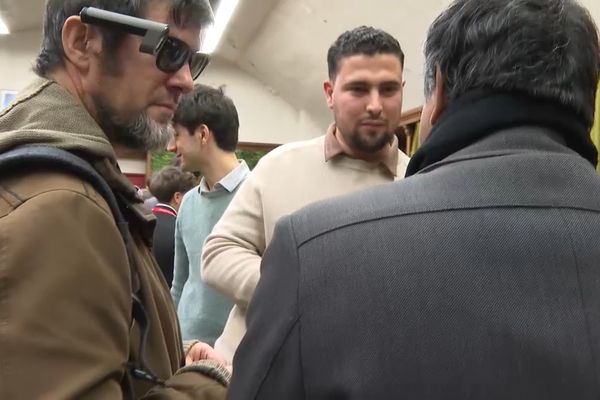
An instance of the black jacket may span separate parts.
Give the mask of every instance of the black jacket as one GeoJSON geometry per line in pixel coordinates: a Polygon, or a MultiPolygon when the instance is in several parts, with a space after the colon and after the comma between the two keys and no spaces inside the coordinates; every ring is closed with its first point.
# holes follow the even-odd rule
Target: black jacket
{"type": "Polygon", "coordinates": [[[153,239],[153,252],[170,289],[173,280],[174,260],[174,238],[176,215],[172,208],[159,204],[152,209],[157,219],[153,239]]]}

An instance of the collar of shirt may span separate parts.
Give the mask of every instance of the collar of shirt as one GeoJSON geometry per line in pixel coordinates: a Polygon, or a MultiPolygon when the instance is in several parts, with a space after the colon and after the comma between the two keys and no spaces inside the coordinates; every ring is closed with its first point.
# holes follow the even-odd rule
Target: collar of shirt
{"type": "Polygon", "coordinates": [[[208,189],[206,182],[204,177],[202,178],[199,186],[199,190],[201,194],[226,190],[224,191],[233,192],[237,187],[245,178],[250,171],[245,161],[240,159],[239,165],[225,176],[220,181],[215,184],[212,191],[208,189]]]}
{"type": "Polygon", "coordinates": [[[163,203],[158,203],[152,208],[152,212],[156,213],[156,212],[160,213],[162,210],[166,211],[161,213],[164,213],[170,215],[177,216],[177,211],[171,206],[167,204],[163,203]]]}
{"type": "MultiPolygon", "coordinates": [[[[385,166],[388,171],[395,177],[397,174],[397,167],[399,155],[398,154],[398,140],[395,134],[393,136],[393,140],[386,150],[379,152],[381,156],[378,161],[385,166]]],[[[348,156],[344,151],[336,135],[336,124],[331,124],[328,129],[325,138],[325,160],[326,162],[339,155],[344,154],[348,156]]]]}

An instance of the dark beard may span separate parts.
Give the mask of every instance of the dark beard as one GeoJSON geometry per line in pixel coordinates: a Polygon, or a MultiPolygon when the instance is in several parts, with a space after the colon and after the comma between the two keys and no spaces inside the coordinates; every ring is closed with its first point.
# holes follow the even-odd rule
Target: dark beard
{"type": "Polygon", "coordinates": [[[376,142],[365,140],[363,138],[359,132],[353,132],[353,134],[348,137],[344,136],[349,146],[364,153],[371,154],[376,153],[385,147],[385,146],[390,144],[392,136],[387,132],[379,138],[376,142]]]}
{"type": "Polygon", "coordinates": [[[117,112],[102,99],[97,95],[93,99],[97,113],[97,121],[99,125],[111,141],[116,142],[130,148],[148,151],[159,150],[164,150],[173,134],[173,129],[170,123],[160,124],[150,118],[144,111],[127,120],[119,117],[117,112]]]}

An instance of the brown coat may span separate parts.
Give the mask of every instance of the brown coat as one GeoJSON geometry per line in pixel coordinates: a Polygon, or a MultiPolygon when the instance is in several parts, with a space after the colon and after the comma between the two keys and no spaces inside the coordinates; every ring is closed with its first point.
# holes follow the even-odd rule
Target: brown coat
{"type": "MultiPolygon", "coordinates": [[[[147,245],[148,222],[131,214],[127,219],[136,245],[135,252],[142,302],[148,314],[150,329],[144,355],[148,366],[158,377],[166,380],[166,385],[157,385],[134,379],[130,381],[126,365],[132,353],[136,359],[140,336],[138,324],[132,323],[131,273],[124,245],[106,201],[88,184],[75,177],[55,171],[31,170],[25,164],[22,172],[0,177],[0,399],[69,399],[74,398],[107,399],[127,398],[132,389],[135,398],[154,399],[224,399],[226,387],[196,371],[177,372],[182,365],[184,356],[177,319],[167,286],[147,245]]],[[[103,134],[83,109],[78,105],[55,83],[41,80],[25,92],[15,106],[0,114],[0,153],[20,144],[45,144],[77,151],[91,161],[116,191],[133,202],[135,190],[116,169],[112,150],[103,134]],[[90,141],[75,131],[67,129],[66,125],[84,126],[96,142],[91,146],[84,146],[90,141]],[[58,118],[54,105],[64,110],[58,118]]]]}

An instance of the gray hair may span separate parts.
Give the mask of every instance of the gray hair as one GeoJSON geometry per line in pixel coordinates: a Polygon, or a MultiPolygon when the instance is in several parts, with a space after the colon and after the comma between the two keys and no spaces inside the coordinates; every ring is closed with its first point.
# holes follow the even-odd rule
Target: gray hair
{"type": "Polygon", "coordinates": [[[573,0],[457,0],[430,25],[425,46],[425,96],[429,99],[435,87],[436,65],[440,68],[443,78],[447,99],[451,101],[472,90],[481,89],[522,92],[531,96],[558,101],[581,115],[590,128],[593,122],[595,94],[599,77],[600,53],[597,29],[588,11],[573,0]]]}
{"type": "MultiPolygon", "coordinates": [[[[199,28],[209,25],[213,20],[213,14],[208,0],[47,0],[44,21],[43,38],[40,52],[35,63],[34,70],[39,76],[46,77],[54,68],[64,66],[64,51],[62,43],[62,30],[65,22],[70,16],[78,15],[84,7],[94,7],[131,16],[143,18],[149,4],[154,3],[167,2],[171,3],[172,18],[176,26],[184,28],[188,27],[199,28]]],[[[103,28],[98,28],[102,35],[107,55],[113,54],[121,43],[124,33],[103,28]]]]}

